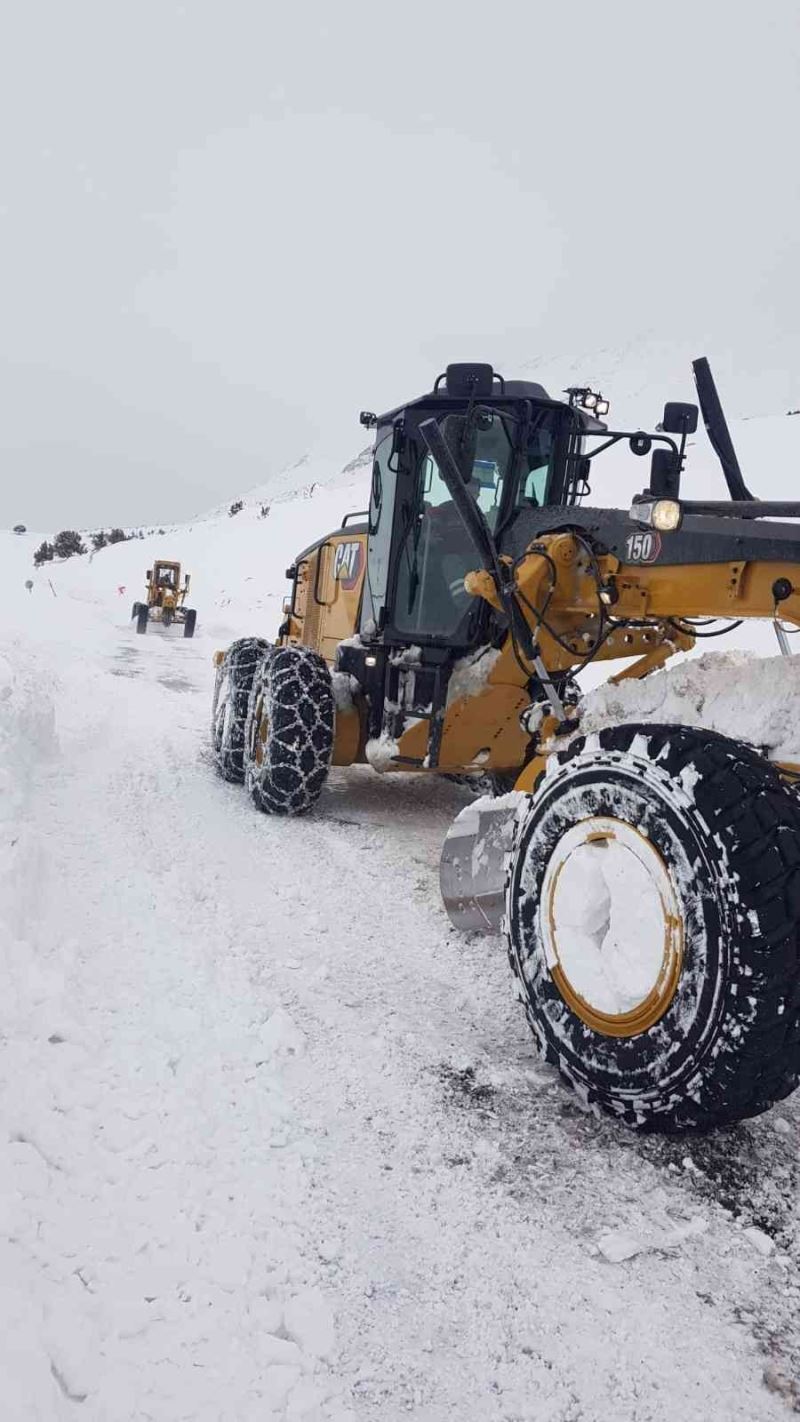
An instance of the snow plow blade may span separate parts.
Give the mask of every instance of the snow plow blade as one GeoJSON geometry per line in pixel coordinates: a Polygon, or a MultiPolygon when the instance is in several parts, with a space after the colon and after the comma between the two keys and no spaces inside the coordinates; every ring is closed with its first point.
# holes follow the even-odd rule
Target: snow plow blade
{"type": "Polygon", "coordinates": [[[500,932],[504,909],[506,869],[512,846],[515,821],[519,808],[529,797],[523,793],[512,792],[497,799],[485,796],[463,809],[450,827],[443,846],[440,864],[440,885],[445,908],[452,923],[461,930],[496,934],[500,932]]]}

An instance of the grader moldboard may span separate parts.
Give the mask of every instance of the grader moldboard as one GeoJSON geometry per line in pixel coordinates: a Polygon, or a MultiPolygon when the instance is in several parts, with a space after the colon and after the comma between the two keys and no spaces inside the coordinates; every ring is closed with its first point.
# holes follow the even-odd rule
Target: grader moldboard
{"type": "Polygon", "coordinates": [[[673,725],[623,724],[583,736],[577,675],[591,662],[635,658],[617,677],[643,677],[710,630],[706,619],[758,618],[800,624],[800,533],[783,519],[800,518],[800,503],[758,502],[745,487],[708,364],[694,363],[699,402],[731,496],[724,502],[685,501],[680,490],[687,440],[697,427],[697,405],[669,403],[656,432],[614,431],[602,421],[609,404],[587,388],[554,401],[539,384],[504,380],[487,365],[451,365],[428,394],[379,416],[362,413],[362,425],[376,429],[369,511],[302,551],[287,574],[293,586],[276,643],[243,638],[217,657],[212,744],[220,773],[244,783],[259,810],[301,815],[317,801],[330,767],[367,762],[382,771],[413,771],[470,780],[493,792],[465,807],[446,838],[440,873],[445,903],[454,924],[502,933],[538,1049],[588,1104],[642,1130],[706,1129],[758,1114],[795,1089],[800,1073],[800,766],[772,764],[753,747],[711,732],[673,725]],[[585,506],[597,456],[625,441],[636,456],[651,455],[649,485],[628,511],[585,506]]]}
{"type": "Polygon", "coordinates": [[[146,634],[148,621],[158,622],[167,629],[173,624],[182,624],[184,638],[190,638],[194,635],[197,613],[195,609],[186,608],[185,602],[190,586],[190,573],[181,585],[181,563],[169,560],[157,560],[147,572],[147,602],[134,602],[131,617],[135,621],[137,634],[146,634]]]}

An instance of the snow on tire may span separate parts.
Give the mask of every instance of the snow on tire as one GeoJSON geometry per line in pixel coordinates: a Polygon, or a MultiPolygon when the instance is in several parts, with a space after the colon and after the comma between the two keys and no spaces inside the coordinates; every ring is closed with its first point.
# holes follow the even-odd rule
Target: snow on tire
{"type": "Polygon", "coordinates": [[[277,649],[259,669],[252,689],[246,739],[246,784],[257,807],[267,813],[293,815],[305,813],[316,803],[328,774],[333,746],[335,709],[330,671],[323,658],[305,646],[288,646],[277,649]]]}
{"type": "Polygon", "coordinates": [[[749,747],[712,732],[672,726],[627,725],[576,740],[557,757],[517,823],[506,888],[506,928],[510,959],[538,1048],[588,1104],[635,1127],[669,1132],[727,1124],[758,1114],[793,1091],[800,1078],[800,800],[782,781],[777,770],[749,747]]]}
{"type": "Polygon", "coordinates": [[[244,759],[245,733],[250,695],[257,668],[272,649],[271,644],[259,638],[245,638],[232,643],[217,670],[212,711],[212,747],[216,765],[223,778],[234,783],[242,783],[244,779],[244,759]]]}

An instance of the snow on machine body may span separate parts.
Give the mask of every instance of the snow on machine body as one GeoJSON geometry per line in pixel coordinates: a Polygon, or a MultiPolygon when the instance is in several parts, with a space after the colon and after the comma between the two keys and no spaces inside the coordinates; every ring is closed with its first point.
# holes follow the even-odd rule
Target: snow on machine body
{"type": "Polygon", "coordinates": [[[141,634],[146,633],[148,621],[157,622],[167,628],[174,624],[182,624],[184,637],[191,638],[194,633],[196,622],[196,610],[184,606],[190,585],[190,574],[186,574],[181,585],[181,563],[168,560],[157,560],[147,572],[147,601],[143,603],[134,603],[131,616],[136,623],[136,631],[141,634]]]}
{"type": "Polygon", "coordinates": [[[800,802],[795,787],[800,765],[770,761],[752,745],[695,725],[624,722],[583,734],[578,674],[595,660],[630,659],[613,680],[643,678],[708,632],[696,619],[772,619],[785,652],[784,623],[800,624],[799,504],[758,502],[744,485],[708,364],[699,359],[694,373],[704,420],[727,482],[730,500],[704,503],[680,498],[686,443],[698,424],[697,405],[668,403],[657,432],[615,431],[602,422],[609,404],[591,390],[574,388],[559,402],[534,383],[502,380],[489,366],[451,366],[427,395],[362,423],[376,430],[369,511],[302,551],[289,570],[291,592],[276,643],[244,638],[218,654],[212,730],[216,763],[225,778],[244,782],[258,809],[296,815],[314,806],[331,766],[369,762],[377,771],[449,775],[491,792],[464,808],[446,838],[440,871],[445,907],[458,927],[502,932],[537,1048],[589,1104],[642,1129],[673,1131],[729,1123],[761,1112],[796,1088],[800,1074],[800,802]],[[626,441],[633,456],[652,456],[648,486],[628,511],[588,506],[589,479],[599,454],[626,441]]]}

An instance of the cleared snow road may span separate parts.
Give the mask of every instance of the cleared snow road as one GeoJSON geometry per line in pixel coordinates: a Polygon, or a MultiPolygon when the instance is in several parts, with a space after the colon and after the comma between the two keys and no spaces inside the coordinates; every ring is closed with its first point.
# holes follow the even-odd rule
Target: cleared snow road
{"type": "Polygon", "coordinates": [[[288,823],[257,816],[239,790],[215,779],[205,748],[211,678],[209,642],[133,636],[74,599],[29,624],[6,683],[6,773],[14,804],[4,847],[1,1368],[4,1418],[21,1419],[340,1419],[505,1422],[659,1422],[674,1418],[769,1419],[787,1415],[798,1348],[797,1105],[709,1140],[645,1141],[583,1115],[549,1070],[536,1063],[498,941],[462,938],[450,929],[437,898],[438,845],[464,794],[458,788],[338,772],[313,818],[288,823]],[[30,733],[36,753],[26,789],[18,733],[50,682],[56,726],[41,714],[30,733]]]}

